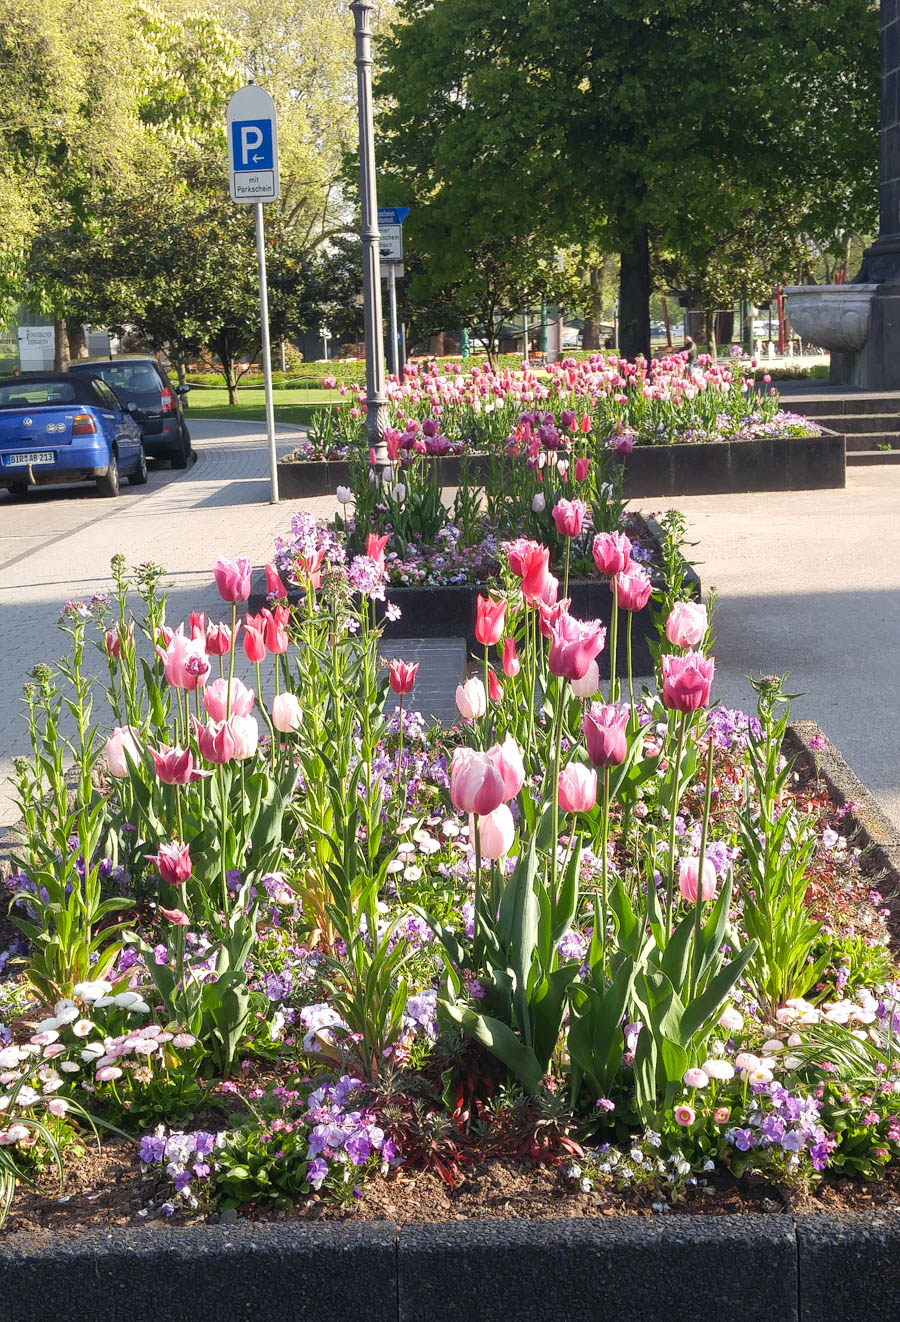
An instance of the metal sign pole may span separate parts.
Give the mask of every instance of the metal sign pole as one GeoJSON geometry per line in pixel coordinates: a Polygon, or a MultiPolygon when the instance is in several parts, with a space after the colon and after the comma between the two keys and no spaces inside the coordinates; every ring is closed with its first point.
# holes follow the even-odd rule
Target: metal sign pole
{"type": "Polygon", "coordinates": [[[397,308],[396,291],[396,267],[394,263],[390,263],[388,270],[389,300],[390,308],[391,352],[390,358],[392,373],[399,378],[398,349],[397,308]]]}
{"type": "Polygon", "coordinates": [[[255,213],[256,240],[261,320],[261,351],[265,389],[265,404],[267,437],[270,473],[270,503],[278,503],[279,497],[275,436],[268,307],[264,238],[263,203],[257,202],[254,207],[255,213]]]}

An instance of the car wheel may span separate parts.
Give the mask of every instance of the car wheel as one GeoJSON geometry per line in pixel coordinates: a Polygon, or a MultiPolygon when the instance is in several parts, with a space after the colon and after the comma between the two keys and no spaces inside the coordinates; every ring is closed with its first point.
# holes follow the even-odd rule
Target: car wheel
{"type": "Polygon", "coordinates": [[[120,493],[120,484],[118,463],[116,453],[113,449],[110,453],[108,469],[106,475],[96,479],[97,489],[102,496],[111,498],[118,497],[120,493]]]}
{"type": "Polygon", "coordinates": [[[172,469],[183,469],[187,467],[190,450],[190,442],[185,429],[183,427],[179,433],[176,448],[172,450],[170,456],[172,469]]]}
{"type": "Polygon", "coordinates": [[[183,424],[183,436],[188,455],[194,453],[192,440],[188,428],[186,424],[183,424]]]}
{"type": "Polygon", "coordinates": [[[17,499],[25,497],[28,493],[28,484],[25,482],[11,483],[8,488],[10,498],[17,499]]]}
{"type": "Polygon", "coordinates": [[[129,478],[129,485],[134,486],[142,486],[147,483],[149,474],[145,450],[142,442],[140,446],[139,454],[138,465],[135,471],[129,478]]]}

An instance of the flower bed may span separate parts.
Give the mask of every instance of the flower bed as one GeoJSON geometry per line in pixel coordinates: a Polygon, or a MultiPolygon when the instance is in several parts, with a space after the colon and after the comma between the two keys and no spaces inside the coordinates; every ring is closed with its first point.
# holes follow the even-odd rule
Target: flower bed
{"type": "MultiPolygon", "coordinates": [[[[468,548],[459,549],[456,528],[451,524],[437,546],[418,548],[414,542],[402,559],[399,553],[386,552],[385,564],[391,608],[378,607],[385,639],[463,637],[469,651],[477,651],[477,603],[486,586],[497,578],[505,558],[502,541],[490,531],[468,548]]],[[[630,541],[632,561],[648,573],[650,582],[661,590],[663,563],[668,554],[678,566],[685,594],[699,600],[702,590],[698,576],[676,548],[667,551],[667,533],[653,518],[624,514],[621,524],[630,541]]],[[[295,604],[303,598],[303,566],[324,547],[323,565],[343,562],[332,557],[341,550],[340,542],[319,530],[310,516],[303,514],[294,517],[291,534],[277,542],[276,560],[289,586],[289,600],[295,604]]],[[[571,576],[566,590],[574,613],[582,617],[597,617],[607,627],[611,624],[612,600],[608,577],[571,576]]],[[[634,673],[647,674],[654,668],[649,643],[657,636],[653,610],[649,601],[629,613],[627,626],[632,637],[634,673]]],[[[599,659],[601,677],[609,677],[609,654],[604,651],[599,659]]],[[[624,647],[617,657],[618,675],[626,675],[627,657],[624,647]]],[[[250,603],[254,610],[265,604],[261,594],[250,603]]],[[[580,557],[582,571],[586,557],[580,557]]]]}
{"type": "Polygon", "coordinates": [[[114,564],[114,593],[64,607],[68,654],[55,670],[39,666],[25,692],[34,754],[15,765],[22,819],[11,881],[14,975],[0,985],[5,1044],[0,1051],[0,1196],[13,1228],[48,1224],[46,1192],[59,1162],[76,1176],[94,1132],[146,1219],[385,1214],[410,1183],[463,1192],[472,1169],[554,1180],[556,1206],[628,1209],[698,1207],[724,1185],[752,1206],[754,1181],[825,1199],[839,1177],[876,1181],[900,1154],[900,1061],[894,1045],[900,1007],[877,860],[856,837],[854,808],[834,802],[818,772],[828,744],[807,734],[808,760],[791,764],[786,701],[777,678],[759,679],[756,717],[714,708],[710,623],[671,557],[663,556],[655,683],[638,694],[631,669],[602,688],[596,658],[623,642],[634,584],[628,541],[619,530],[594,534],[592,557],[613,583],[611,628],[547,600],[550,548],[523,539],[509,547],[505,573],[477,608],[481,671],[457,689],[457,725],[427,729],[412,709],[418,667],[395,658],[383,669],[375,602],[387,595],[385,545],[376,538],[343,570],[310,551],[304,601],[289,607],[275,567],[266,568],[271,608],[238,620],[253,585],[245,558],[215,566],[227,619],[167,625],[158,569],[114,564]],[[96,644],[107,661],[103,684],[88,680],[85,649],[96,644]],[[233,676],[236,645],[255,669],[253,689],[233,676]],[[75,719],[74,739],[59,729],[63,701],[75,719]],[[67,742],[76,762],[70,777],[62,765],[67,742]]]}

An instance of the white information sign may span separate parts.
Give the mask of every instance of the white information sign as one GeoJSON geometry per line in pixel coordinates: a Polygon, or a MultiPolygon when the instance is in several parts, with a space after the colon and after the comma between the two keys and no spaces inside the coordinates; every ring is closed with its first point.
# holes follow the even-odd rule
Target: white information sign
{"type": "Polygon", "coordinates": [[[250,84],[236,91],[229,102],[226,118],[230,192],[231,200],[240,203],[270,202],[280,197],[276,113],[271,96],[263,88],[250,84]]]}

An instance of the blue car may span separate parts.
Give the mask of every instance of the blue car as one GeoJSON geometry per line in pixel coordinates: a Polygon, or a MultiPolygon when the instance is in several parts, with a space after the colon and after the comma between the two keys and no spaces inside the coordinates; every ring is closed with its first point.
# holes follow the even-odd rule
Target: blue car
{"type": "Polygon", "coordinates": [[[112,498],[120,494],[120,477],[125,476],[133,486],[147,483],[148,471],[141,429],[111,388],[99,377],[56,373],[38,373],[0,379],[0,485],[19,495],[26,493],[30,485],[95,480],[99,493],[112,498]]]}

